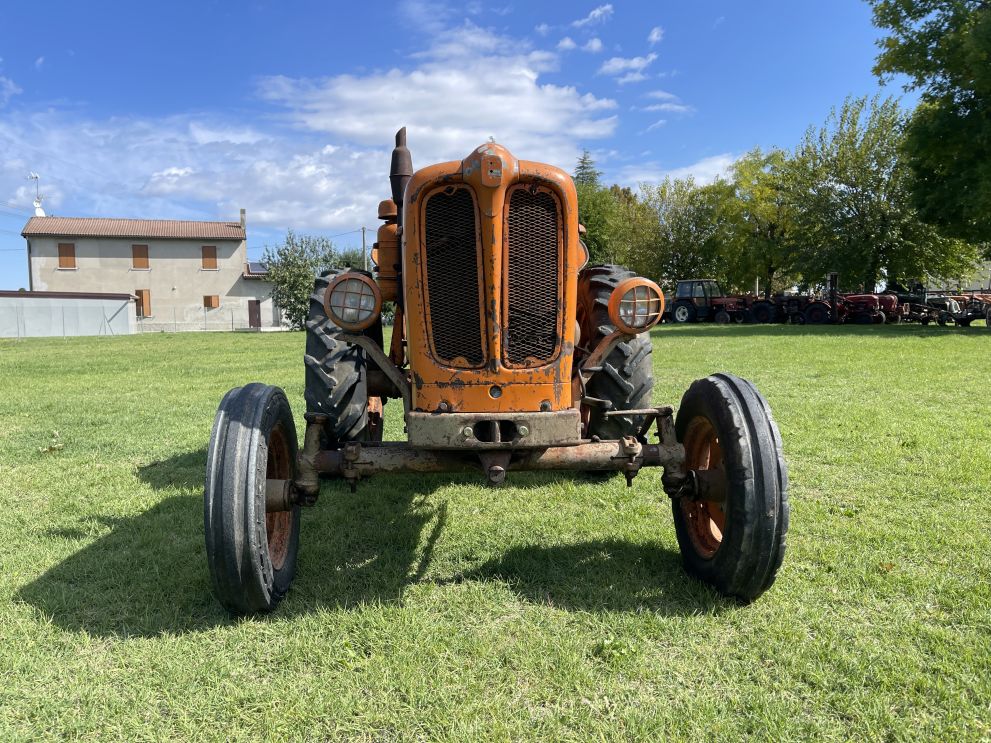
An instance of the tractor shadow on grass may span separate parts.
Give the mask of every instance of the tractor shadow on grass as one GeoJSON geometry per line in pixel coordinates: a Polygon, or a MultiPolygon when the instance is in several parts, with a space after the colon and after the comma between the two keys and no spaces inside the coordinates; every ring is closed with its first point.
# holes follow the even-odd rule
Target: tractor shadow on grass
{"type": "MultiPolygon", "coordinates": [[[[522,599],[535,603],[591,611],[655,611],[667,614],[695,614],[730,605],[685,576],[677,554],[656,545],[614,541],[597,541],[554,547],[536,545],[513,548],[492,562],[450,578],[432,578],[428,573],[435,546],[447,523],[447,503],[431,497],[439,489],[459,482],[476,483],[475,477],[383,476],[351,493],[342,483],[325,483],[317,505],[303,513],[299,568],[292,590],[269,621],[278,621],[328,608],[349,610],[363,605],[401,602],[406,588],[427,582],[450,585],[470,581],[496,581],[508,584],[522,599]]],[[[137,476],[166,496],[161,502],[133,517],[91,516],[51,531],[43,537],[52,540],[82,540],[95,533],[103,534],[19,590],[16,598],[33,606],[63,629],[113,637],[144,637],[200,631],[236,622],[218,605],[211,591],[205,553],[201,488],[207,452],[199,450],[141,467],[137,476]]],[[[535,488],[565,474],[529,475],[528,479],[535,488]]]]}
{"type": "Polygon", "coordinates": [[[637,543],[620,540],[596,540],[561,546],[529,545],[510,549],[502,556],[446,582],[485,581],[502,581],[522,600],[535,604],[571,610],[598,612],[634,612],[645,611],[678,616],[720,612],[737,604],[716,594],[713,590],[689,578],[682,567],[680,554],[655,544],[637,543]]]}
{"type": "MultiPolygon", "coordinates": [[[[211,590],[204,545],[202,491],[207,451],[201,449],[138,468],[138,477],[167,497],[137,516],[117,517],[94,515],[51,530],[42,537],[54,541],[95,539],[19,590],[16,598],[33,606],[68,631],[85,631],[97,636],[136,637],[199,631],[236,622],[216,603],[211,590]]],[[[276,621],[328,607],[341,608],[400,601],[405,587],[422,581],[447,518],[446,502],[436,505],[427,497],[451,479],[396,476],[367,484],[354,495],[340,484],[325,483],[317,506],[303,513],[299,568],[292,590],[271,618],[276,621]]]]}

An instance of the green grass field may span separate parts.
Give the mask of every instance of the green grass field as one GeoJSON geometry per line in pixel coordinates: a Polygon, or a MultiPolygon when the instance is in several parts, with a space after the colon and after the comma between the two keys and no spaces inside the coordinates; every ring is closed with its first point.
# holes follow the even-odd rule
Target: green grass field
{"type": "MultiPolygon", "coordinates": [[[[676,403],[692,380],[721,369],[752,379],[768,398],[779,423],[790,468],[792,520],[784,566],[774,587],[750,607],[724,600],[682,573],[670,513],[657,472],[645,471],[628,490],[618,475],[604,484],[565,474],[521,474],[497,490],[466,477],[387,476],[364,483],[354,495],[338,484],[325,483],[318,506],[304,513],[299,575],[287,599],[272,616],[230,621],[210,595],[202,532],[202,485],[206,449],[215,408],[226,389],[255,379],[284,387],[302,424],[302,334],[232,334],[0,341],[0,739],[332,739],[385,740],[628,739],[986,739],[991,736],[991,402],[991,334],[982,325],[968,330],[912,327],[666,327],[654,331],[655,403],[676,403]]],[[[396,402],[387,407],[387,433],[399,437],[401,412],[396,402]]]]}

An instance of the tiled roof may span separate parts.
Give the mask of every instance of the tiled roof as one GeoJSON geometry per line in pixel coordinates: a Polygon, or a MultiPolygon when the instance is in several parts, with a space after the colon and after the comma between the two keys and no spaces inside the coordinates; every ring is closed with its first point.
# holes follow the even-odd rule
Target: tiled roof
{"type": "Polygon", "coordinates": [[[245,231],[240,222],[226,222],[100,218],[32,217],[21,232],[24,237],[102,237],[178,239],[239,240],[245,240],[245,231]]]}

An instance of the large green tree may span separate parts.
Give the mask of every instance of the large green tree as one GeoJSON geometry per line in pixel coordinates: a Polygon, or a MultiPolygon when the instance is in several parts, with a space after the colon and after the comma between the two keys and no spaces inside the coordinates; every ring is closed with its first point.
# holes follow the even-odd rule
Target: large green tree
{"type": "Polygon", "coordinates": [[[725,203],[732,190],[722,181],[699,187],[690,176],[685,179],[666,179],[657,185],[641,184],[642,201],[656,223],[656,242],[652,250],[644,251],[635,265],[638,271],[657,280],[665,289],[672,289],[677,280],[688,278],[713,278],[725,280],[727,276],[725,217],[725,203]]]}
{"type": "Polygon", "coordinates": [[[922,90],[920,103],[907,126],[904,149],[913,177],[910,186],[914,204],[922,218],[952,235],[975,242],[991,242],[991,3],[986,0],[870,0],[875,25],[891,34],[879,42],[880,50],[874,70],[883,80],[898,72],[909,76],[908,88],[922,90]]]}
{"type": "Polygon", "coordinates": [[[315,277],[322,271],[341,265],[341,255],[336,254],[332,244],[326,237],[298,235],[289,229],[283,242],[274,248],[267,246],[262,259],[268,270],[268,279],[272,285],[271,297],[282,312],[285,324],[294,329],[304,328],[309,308],[309,297],[312,291],[315,277]]]}
{"type": "Polygon", "coordinates": [[[788,155],[784,150],[776,149],[764,152],[756,148],[736,161],[731,170],[732,194],[726,201],[727,244],[723,247],[732,285],[749,289],[755,285],[755,279],[759,279],[761,290],[766,294],[783,290],[794,283],[795,278],[791,273],[794,260],[795,205],[790,197],[787,186],[787,170],[788,155]]]}
{"type": "Polygon", "coordinates": [[[810,128],[787,167],[789,188],[794,209],[797,248],[794,261],[807,283],[816,284],[828,271],[839,270],[843,287],[873,290],[880,280],[914,278],[929,275],[941,277],[958,276],[971,271],[978,254],[974,246],[943,236],[937,229],[921,220],[909,189],[911,177],[901,157],[906,116],[894,99],[848,99],[839,110],[833,111],[822,128],[810,128]]]}
{"type": "Polygon", "coordinates": [[[579,221],[586,229],[585,242],[589,250],[591,263],[605,263],[618,261],[618,249],[615,237],[617,218],[617,204],[612,192],[602,186],[599,180],[600,174],[589,152],[585,150],[579,160],[574,175],[574,179],[578,199],[579,221]]]}

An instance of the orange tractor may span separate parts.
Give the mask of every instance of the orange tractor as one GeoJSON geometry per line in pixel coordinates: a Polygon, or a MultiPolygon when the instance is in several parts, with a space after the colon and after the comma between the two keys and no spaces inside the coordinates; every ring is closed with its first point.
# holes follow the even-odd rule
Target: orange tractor
{"type": "Polygon", "coordinates": [[[573,180],[561,169],[517,158],[495,142],[480,146],[463,159],[413,171],[404,128],[397,134],[390,176],[393,198],[381,203],[374,273],[354,270],[327,273],[316,280],[307,327],[305,362],[306,427],[301,451],[290,406],[282,389],[255,382],[229,391],[219,406],[209,447],[205,491],[206,549],[214,592],[226,609],[239,614],[272,610],[286,593],[296,573],[302,507],[315,504],[323,477],[355,485],[376,473],[478,472],[494,485],[518,469],[623,472],[628,485],[643,468],[663,468],[657,486],[671,499],[676,533],[687,571],[725,594],[749,602],[771,586],[783,557],[788,520],[787,475],[779,433],[767,403],[750,382],[722,373],[692,383],[677,412],[652,403],[653,372],[649,331],[664,312],[664,298],[656,284],[613,265],[588,266],[573,180]],[[408,441],[383,442],[382,411],[387,400],[401,401],[408,441]],[[392,341],[384,343],[381,309],[384,301],[396,303],[392,341]]]}

